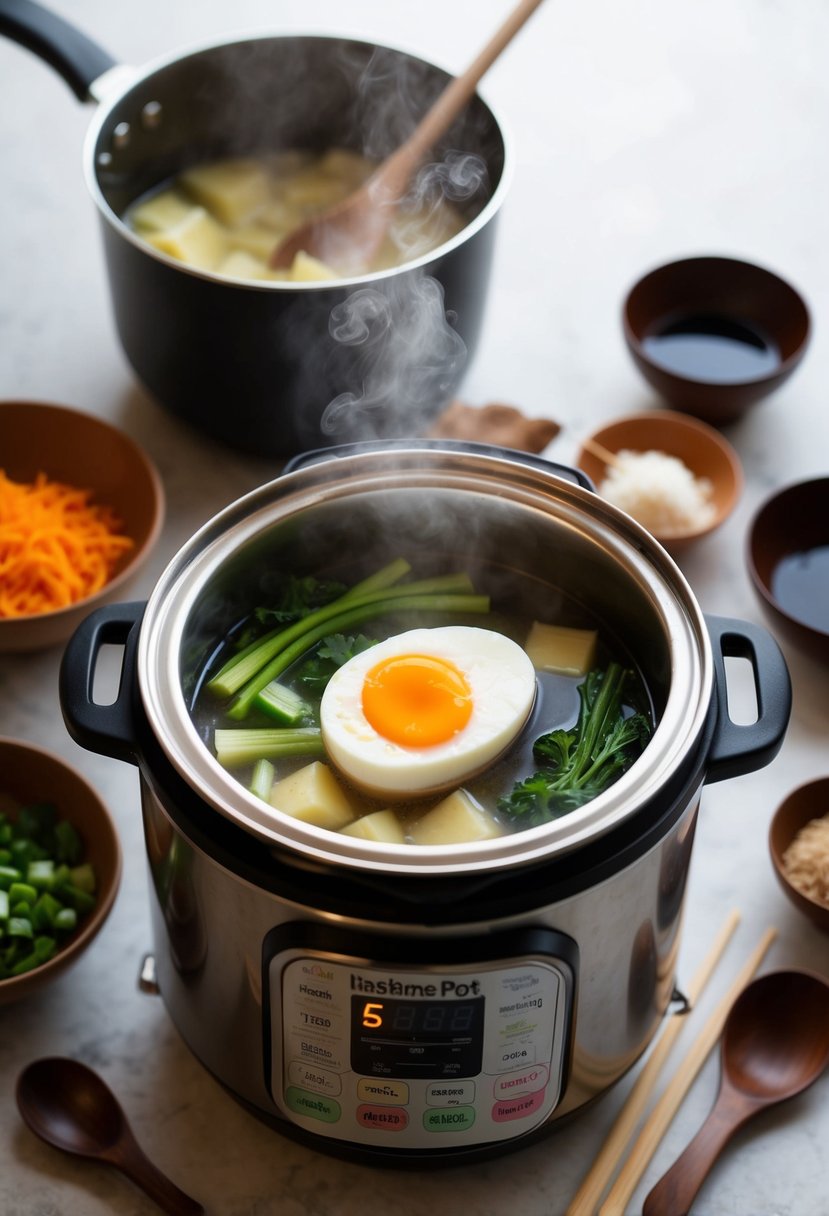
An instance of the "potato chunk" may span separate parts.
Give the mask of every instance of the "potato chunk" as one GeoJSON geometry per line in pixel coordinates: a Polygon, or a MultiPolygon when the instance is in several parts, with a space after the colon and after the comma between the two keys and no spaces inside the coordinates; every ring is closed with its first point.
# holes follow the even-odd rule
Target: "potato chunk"
{"type": "Polygon", "coordinates": [[[229,244],[235,249],[243,250],[257,258],[265,265],[268,259],[278,243],[274,233],[271,229],[257,223],[244,225],[228,233],[229,244]]]}
{"type": "Polygon", "coordinates": [[[200,269],[214,270],[224,258],[226,251],[226,240],[221,228],[203,207],[193,207],[179,224],[168,230],[147,236],[148,243],[160,251],[200,269]]]}
{"type": "Polygon", "coordinates": [[[411,842],[420,845],[439,845],[469,842],[493,838],[503,835],[502,828],[472,797],[465,789],[457,789],[439,803],[410,829],[411,842]]]}
{"type": "Polygon", "coordinates": [[[524,646],[526,652],[537,670],[555,672],[568,675],[584,675],[594,665],[597,645],[597,631],[551,625],[534,621],[524,646]]]}
{"type": "Polygon", "coordinates": [[[270,186],[268,174],[262,164],[252,159],[240,158],[195,166],[181,174],[179,180],[190,195],[213,214],[216,219],[232,227],[237,227],[250,220],[256,212],[267,201],[270,186]]]}
{"type": "Polygon", "coordinates": [[[174,189],[169,189],[158,194],[133,208],[129,216],[137,231],[144,233],[164,231],[181,223],[193,209],[193,202],[174,189]]]}
{"type": "Polygon", "coordinates": [[[390,808],[368,814],[352,822],[342,829],[342,833],[358,838],[387,843],[405,843],[405,838],[402,826],[396,814],[390,808]]]}
{"type": "Polygon", "coordinates": [[[318,259],[300,250],[295,256],[290,268],[289,278],[293,281],[299,282],[306,281],[331,281],[337,278],[336,272],[318,259]]]}
{"type": "Polygon", "coordinates": [[[261,279],[267,277],[267,271],[260,260],[246,251],[237,249],[230,252],[222,261],[217,268],[217,273],[230,277],[240,279],[261,279]]]}
{"type": "Polygon", "coordinates": [[[270,796],[270,802],[275,808],[304,822],[334,831],[338,830],[355,818],[355,810],[345,792],[339,784],[328,766],[319,761],[315,761],[273,785],[270,796]]]}

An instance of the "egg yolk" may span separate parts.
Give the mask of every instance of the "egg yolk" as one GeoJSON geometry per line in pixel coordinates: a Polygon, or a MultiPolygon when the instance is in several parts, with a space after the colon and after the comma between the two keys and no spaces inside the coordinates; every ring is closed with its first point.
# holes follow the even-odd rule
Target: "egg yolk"
{"type": "Polygon", "coordinates": [[[376,732],[387,740],[403,746],[423,748],[445,743],[466,726],[473,709],[472,691],[462,673],[450,662],[433,656],[415,655],[401,655],[388,658],[374,666],[366,675],[362,691],[362,704],[364,716],[376,732]]]}

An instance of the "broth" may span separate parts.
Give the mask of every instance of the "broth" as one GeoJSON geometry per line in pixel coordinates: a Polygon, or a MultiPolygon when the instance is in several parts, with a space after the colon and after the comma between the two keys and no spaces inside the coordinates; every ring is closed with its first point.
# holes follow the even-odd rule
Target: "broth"
{"type": "MultiPolygon", "coordinates": [[[[628,669],[621,712],[626,719],[642,713],[651,729],[655,716],[650,696],[631,654],[588,611],[555,591],[544,596],[536,581],[516,576],[506,595],[502,577],[497,578],[491,611],[481,614],[428,614],[424,612],[393,612],[360,626],[358,632],[377,642],[414,629],[459,624],[499,633],[523,647],[543,602],[556,605],[554,619],[546,621],[577,633],[596,631],[597,641],[590,668],[605,668],[613,659],[628,669]]],[[[535,669],[535,699],[527,721],[505,752],[481,770],[458,779],[454,786],[463,790],[491,821],[493,836],[521,829],[525,825],[498,811],[498,801],[509,796],[514,787],[544,766],[532,752],[539,737],[555,730],[569,730],[577,724],[581,700],[579,690],[585,675],[535,669]]],[[[217,698],[209,684],[238,650],[250,623],[250,617],[223,639],[197,680],[190,710],[201,739],[214,754],[214,731],[242,727],[259,728],[274,727],[274,721],[254,705],[242,722],[228,715],[234,698],[217,698]]],[[[446,790],[416,798],[375,796],[355,787],[333,764],[329,766],[355,807],[358,818],[391,809],[407,843],[415,843],[419,823],[446,797],[446,790]]],[[[313,696],[301,677],[304,667],[319,645],[317,641],[280,672],[278,681],[311,703],[312,725],[319,725],[320,690],[313,696]]],[[[316,758],[303,755],[273,760],[277,782],[306,768],[316,758]]],[[[251,762],[229,767],[242,785],[250,789],[254,771],[251,762]]],[[[315,757],[330,765],[328,755],[315,757]]],[[[416,748],[411,763],[417,765],[416,748]]]]}

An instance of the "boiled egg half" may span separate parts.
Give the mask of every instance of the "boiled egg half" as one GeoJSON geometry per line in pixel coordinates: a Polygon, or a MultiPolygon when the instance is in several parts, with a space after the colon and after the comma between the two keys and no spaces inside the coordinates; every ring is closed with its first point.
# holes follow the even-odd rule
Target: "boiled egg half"
{"type": "Polygon", "coordinates": [[[334,673],[325,690],[320,707],[321,733],[329,758],[353,784],[372,794],[392,798],[418,797],[455,785],[491,764],[517,738],[532,709],[536,688],[535,670],[525,651],[513,640],[497,632],[474,627],[450,626],[412,630],[389,638],[353,657],[334,673]]]}

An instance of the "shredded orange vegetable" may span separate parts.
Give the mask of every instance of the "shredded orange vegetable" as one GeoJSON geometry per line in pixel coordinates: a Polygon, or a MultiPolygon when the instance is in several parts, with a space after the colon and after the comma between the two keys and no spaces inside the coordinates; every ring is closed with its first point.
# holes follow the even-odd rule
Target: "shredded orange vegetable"
{"type": "Polygon", "coordinates": [[[92,492],[50,480],[42,471],[31,484],[13,482],[0,468],[0,618],[20,617],[52,611],[68,606],[98,591],[111,578],[118,559],[133,546],[133,541],[121,532],[122,524],[110,507],[91,503],[92,492]]]}

